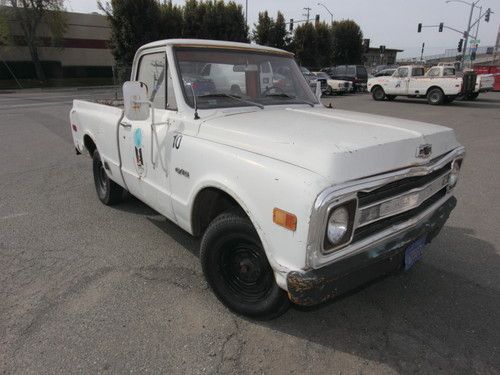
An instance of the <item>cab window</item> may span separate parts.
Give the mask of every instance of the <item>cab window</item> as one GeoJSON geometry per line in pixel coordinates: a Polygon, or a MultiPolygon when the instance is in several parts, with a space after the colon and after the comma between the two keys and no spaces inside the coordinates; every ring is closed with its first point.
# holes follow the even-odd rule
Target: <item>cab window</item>
{"type": "Polygon", "coordinates": [[[448,68],[444,68],[443,71],[443,76],[454,76],[455,74],[455,69],[450,67],[448,68]]]}
{"type": "Polygon", "coordinates": [[[165,84],[166,68],[166,57],[165,53],[150,53],[142,56],[139,63],[137,77],[137,81],[145,83],[148,88],[148,92],[149,100],[153,103],[153,107],[157,109],[166,109],[166,88],[165,84]]]}
{"type": "Polygon", "coordinates": [[[424,76],[424,69],[420,67],[415,67],[417,68],[412,68],[412,75],[413,77],[424,76]]]}
{"type": "Polygon", "coordinates": [[[399,77],[403,78],[404,77],[408,77],[408,72],[409,74],[408,68],[398,68],[397,73],[397,77],[399,77]]]}
{"type": "Polygon", "coordinates": [[[427,75],[430,77],[435,77],[439,76],[439,68],[432,68],[428,71],[427,75]]]}

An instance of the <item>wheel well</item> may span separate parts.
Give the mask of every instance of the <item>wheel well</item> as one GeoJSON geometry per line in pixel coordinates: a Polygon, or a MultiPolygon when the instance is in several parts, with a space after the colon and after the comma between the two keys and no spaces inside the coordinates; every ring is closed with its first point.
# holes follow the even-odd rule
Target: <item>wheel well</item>
{"type": "Polygon", "coordinates": [[[205,188],[197,194],[193,206],[191,219],[194,237],[202,235],[212,221],[220,214],[229,210],[233,210],[242,215],[247,216],[242,207],[227,193],[217,188],[205,188]]]}
{"type": "Polygon", "coordinates": [[[382,88],[382,90],[383,90],[382,86],[378,84],[376,85],[375,85],[371,88],[370,92],[374,92],[372,91],[376,88],[382,88]]]}
{"type": "Polygon", "coordinates": [[[436,89],[436,88],[440,90],[442,92],[443,92],[443,96],[444,94],[443,89],[442,91],[441,87],[437,86],[433,86],[429,87],[429,88],[426,93],[427,96],[428,94],[432,89],[436,89]]]}
{"type": "Polygon", "coordinates": [[[87,149],[91,157],[93,156],[93,154],[97,147],[92,139],[89,135],[85,135],[83,140],[85,148],[87,149]]]}

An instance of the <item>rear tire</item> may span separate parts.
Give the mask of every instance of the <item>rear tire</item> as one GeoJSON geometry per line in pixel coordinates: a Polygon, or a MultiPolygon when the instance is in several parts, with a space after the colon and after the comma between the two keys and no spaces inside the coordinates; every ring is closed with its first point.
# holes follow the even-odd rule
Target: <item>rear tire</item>
{"type": "Polygon", "coordinates": [[[382,87],[378,86],[376,86],[376,87],[372,89],[372,96],[375,101],[380,101],[384,99],[386,95],[382,87]]]}
{"type": "Polygon", "coordinates": [[[443,91],[439,88],[433,88],[428,92],[427,97],[428,103],[432,105],[441,105],[444,101],[445,96],[444,95],[443,91]]]}
{"type": "Polygon", "coordinates": [[[96,149],[93,154],[93,172],[96,191],[99,199],[102,203],[109,206],[114,205],[118,203],[122,200],[124,189],[120,186],[111,180],[109,178],[106,171],[101,159],[100,155],[96,149]]]}
{"type": "Polygon", "coordinates": [[[226,212],[215,218],[209,226],[202,238],[200,253],[201,264],[206,280],[219,300],[232,311],[252,318],[263,319],[273,319],[283,314],[290,307],[290,302],[285,291],[276,284],[273,271],[268,262],[266,255],[256,231],[249,220],[232,212],[226,212]]]}

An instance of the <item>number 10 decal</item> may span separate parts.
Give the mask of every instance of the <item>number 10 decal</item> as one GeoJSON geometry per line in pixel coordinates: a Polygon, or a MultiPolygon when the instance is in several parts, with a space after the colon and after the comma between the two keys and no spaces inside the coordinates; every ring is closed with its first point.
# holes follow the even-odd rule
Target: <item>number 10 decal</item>
{"type": "Polygon", "coordinates": [[[182,139],[182,135],[175,135],[173,139],[173,148],[178,149],[180,148],[182,139]]]}

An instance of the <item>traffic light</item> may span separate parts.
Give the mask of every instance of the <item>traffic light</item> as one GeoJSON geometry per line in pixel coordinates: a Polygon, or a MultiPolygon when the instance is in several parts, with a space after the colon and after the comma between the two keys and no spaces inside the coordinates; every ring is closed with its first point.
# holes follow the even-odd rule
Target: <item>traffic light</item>
{"type": "Polygon", "coordinates": [[[439,32],[443,32],[444,24],[445,23],[440,23],[439,26],[439,32]]]}
{"type": "Polygon", "coordinates": [[[489,22],[490,18],[491,9],[489,8],[488,8],[485,15],[485,22],[489,22]]]}
{"type": "Polygon", "coordinates": [[[290,23],[289,30],[291,32],[293,32],[294,26],[294,19],[290,19],[290,23]]]}
{"type": "Polygon", "coordinates": [[[370,39],[365,39],[363,40],[363,44],[364,52],[367,53],[368,53],[370,48],[370,39]]]}
{"type": "Polygon", "coordinates": [[[476,58],[476,52],[477,51],[473,50],[470,55],[470,59],[473,60],[477,59],[476,58]]]}
{"type": "Polygon", "coordinates": [[[386,47],[385,45],[381,45],[379,48],[380,54],[384,54],[385,53],[386,47]]]}
{"type": "Polygon", "coordinates": [[[416,32],[420,33],[422,30],[422,23],[419,23],[418,26],[418,31],[416,32]]]}
{"type": "Polygon", "coordinates": [[[315,16],[315,23],[317,26],[320,22],[320,16],[319,14],[315,16]]]}
{"type": "Polygon", "coordinates": [[[458,43],[457,50],[458,52],[462,52],[463,45],[463,41],[465,40],[461,39],[460,39],[458,43]]]}

